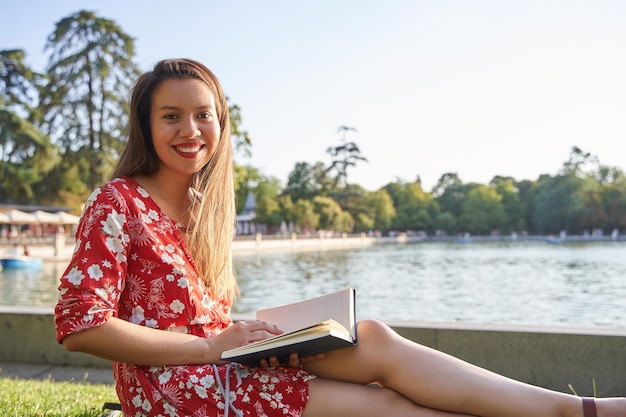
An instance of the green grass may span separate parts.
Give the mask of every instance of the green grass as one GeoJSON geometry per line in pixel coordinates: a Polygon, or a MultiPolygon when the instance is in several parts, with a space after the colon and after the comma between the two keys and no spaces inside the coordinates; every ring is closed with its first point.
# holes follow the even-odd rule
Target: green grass
{"type": "Polygon", "coordinates": [[[97,417],[103,414],[102,405],[106,402],[119,402],[113,385],[81,383],[77,382],[58,382],[42,380],[25,380],[5,377],[0,379],[0,416],[9,417],[97,417]]]}

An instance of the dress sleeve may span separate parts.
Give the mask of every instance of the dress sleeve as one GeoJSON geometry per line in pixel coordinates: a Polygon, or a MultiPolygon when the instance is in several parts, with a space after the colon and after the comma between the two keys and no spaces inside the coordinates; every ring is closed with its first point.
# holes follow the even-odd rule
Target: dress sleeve
{"type": "Polygon", "coordinates": [[[119,299],[125,284],[127,258],[130,248],[127,221],[127,208],[115,187],[105,185],[96,189],[88,199],[76,232],[76,245],[70,262],[60,280],[58,301],[55,308],[55,322],[57,342],[61,343],[67,335],[103,324],[112,316],[117,316],[119,299]]]}

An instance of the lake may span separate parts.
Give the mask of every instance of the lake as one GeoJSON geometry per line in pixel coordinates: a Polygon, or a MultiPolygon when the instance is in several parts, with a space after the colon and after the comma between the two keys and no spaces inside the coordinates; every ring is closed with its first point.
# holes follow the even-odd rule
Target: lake
{"type": "MultiPolygon", "coordinates": [[[[626,328],[626,243],[609,241],[555,244],[535,242],[495,242],[445,243],[423,242],[400,244],[382,244],[357,249],[290,252],[269,252],[235,255],[235,265],[239,278],[241,294],[232,313],[251,314],[258,309],[301,300],[348,287],[357,288],[357,318],[377,318],[385,320],[413,320],[436,323],[504,324],[577,327],[626,328]]],[[[60,263],[44,264],[43,271],[0,271],[0,294],[5,305],[51,307],[55,304],[57,280],[66,266],[60,263]]]]}

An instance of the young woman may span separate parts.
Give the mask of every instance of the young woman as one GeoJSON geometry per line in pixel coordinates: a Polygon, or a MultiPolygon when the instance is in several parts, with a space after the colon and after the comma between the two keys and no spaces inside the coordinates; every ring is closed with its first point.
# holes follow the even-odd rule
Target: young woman
{"type": "Polygon", "coordinates": [[[61,279],[59,301],[55,310],[58,341],[68,350],[85,352],[113,360],[117,391],[125,416],[247,416],[362,417],[387,415],[402,416],[519,416],[590,417],[596,414],[600,417],[626,417],[626,398],[616,398],[593,401],[524,384],[468,364],[442,353],[408,341],[377,320],[358,323],[359,345],[309,357],[291,356],[288,363],[279,364],[276,358],[269,358],[254,368],[220,361],[220,352],[281,333],[272,323],[249,321],[233,323],[228,313],[238,291],[230,256],[235,223],[235,212],[229,115],[225,96],[215,76],[204,65],[188,59],[164,60],[139,78],[132,92],[128,143],[110,180],[92,193],[81,216],[74,255],[61,279]]]}

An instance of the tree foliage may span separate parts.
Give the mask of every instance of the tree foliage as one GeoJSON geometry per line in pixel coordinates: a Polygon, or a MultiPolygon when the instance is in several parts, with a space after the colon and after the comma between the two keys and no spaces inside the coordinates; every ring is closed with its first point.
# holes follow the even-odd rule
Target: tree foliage
{"type": "Polygon", "coordinates": [[[41,78],[24,64],[25,53],[19,50],[0,51],[0,196],[3,200],[24,203],[32,200],[36,195],[37,187],[45,177],[60,161],[57,149],[51,143],[49,137],[41,132],[33,122],[38,116],[33,95],[37,90],[36,82],[41,78]]]}
{"type": "Polygon", "coordinates": [[[42,98],[42,107],[45,112],[45,121],[48,132],[65,156],[78,165],[83,161],[89,161],[81,175],[87,187],[95,187],[107,176],[116,160],[123,145],[127,121],[126,100],[130,87],[140,72],[134,62],[134,40],[113,21],[96,16],[93,12],[83,10],[60,20],[47,40],[46,49],[50,54],[47,72],[49,80],[42,98]]]}
{"type": "MultiPolygon", "coordinates": [[[[496,176],[488,184],[464,183],[455,171],[444,173],[430,193],[424,190],[419,179],[413,182],[395,181],[378,190],[370,191],[348,181],[348,170],[366,160],[356,142],[346,140],[349,133],[357,132],[353,127],[339,126],[340,144],[326,149],[332,164],[297,162],[283,189],[278,179],[266,176],[253,166],[234,163],[238,211],[242,210],[249,191],[255,195],[257,220],[274,230],[285,221],[294,225],[299,232],[308,234],[320,229],[341,232],[423,231],[432,234],[480,234],[526,232],[537,234],[560,233],[581,233],[595,229],[607,231],[626,228],[626,176],[620,168],[601,165],[597,157],[574,146],[557,175],[542,175],[536,180],[496,176]]],[[[131,84],[139,73],[134,63],[134,40],[114,22],[87,11],[80,11],[58,21],[46,44],[49,59],[45,74],[34,72],[25,62],[25,52],[19,49],[0,51],[0,202],[8,202],[64,205],[78,210],[89,192],[106,178],[124,142],[127,119],[126,101],[131,84]]],[[[236,156],[249,157],[252,140],[242,126],[242,110],[229,101],[233,145],[236,156]]]]}
{"type": "Polygon", "coordinates": [[[334,187],[339,188],[347,186],[348,168],[356,166],[358,161],[362,161],[367,162],[367,159],[362,155],[359,147],[355,142],[347,141],[347,132],[351,131],[356,132],[356,128],[345,126],[340,126],[338,129],[341,135],[341,144],[337,146],[327,148],[327,153],[333,158],[331,164],[326,171],[330,173],[335,172],[334,181],[334,187]]]}

